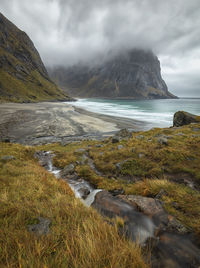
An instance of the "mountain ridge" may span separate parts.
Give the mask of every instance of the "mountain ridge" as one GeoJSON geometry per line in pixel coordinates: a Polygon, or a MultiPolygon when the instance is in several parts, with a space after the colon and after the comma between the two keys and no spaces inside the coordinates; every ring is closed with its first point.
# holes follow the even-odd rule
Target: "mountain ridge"
{"type": "Polygon", "coordinates": [[[86,97],[122,99],[153,99],[174,98],[178,98],[170,93],[165,82],[162,78],[161,73],[160,63],[156,55],[154,55],[152,51],[146,51],[139,49],[134,49],[127,52],[122,52],[115,56],[109,59],[105,62],[95,66],[89,66],[82,64],[72,66],[67,68],[61,67],[48,68],[49,76],[64,89],[69,94],[75,97],[86,97]]]}
{"type": "Polygon", "coordinates": [[[7,101],[16,102],[35,102],[39,101],[62,100],[70,100],[68,96],[51,80],[43,63],[39,54],[32,41],[25,32],[22,31],[10,21],[0,12],[0,101],[3,102],[7,101]]]}

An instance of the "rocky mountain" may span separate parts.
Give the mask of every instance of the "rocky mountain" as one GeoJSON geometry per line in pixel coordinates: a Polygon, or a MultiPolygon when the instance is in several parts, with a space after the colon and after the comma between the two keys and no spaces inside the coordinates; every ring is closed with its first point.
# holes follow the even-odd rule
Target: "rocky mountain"
{"type": "Polygon", "coordinates": [[[69,68],[59,67],[48,70],[51,78],[70,94],[75,97],[91,97],[132,99],[152,99],[173,98],[177,98],[169,92],[166,84],[161,76],[161,72],[160,63],[157,57],[151,51],[137,50],[136,49],[125,53],[121,53],[100,65],[91,67],[82,65],[77,65],[69,68]]]}
{"type": "Polygon", "coordinates": [[[40,56],[33,43],[30,39],[27,34],[19,29],[5,17],[0,12],[0,101],[10,101],[19,102],[51,100],[60,100],[69,99],[65,93],[54,84],[49,77],[45,67],[41,60],[40,56]]]}

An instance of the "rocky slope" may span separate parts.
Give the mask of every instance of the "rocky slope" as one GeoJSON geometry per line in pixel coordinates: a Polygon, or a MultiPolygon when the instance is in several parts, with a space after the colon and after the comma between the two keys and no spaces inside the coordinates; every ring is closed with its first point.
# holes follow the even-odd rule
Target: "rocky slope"
{"type": "Polygon", "coordinates": [[[162,78],[161,75],[160,63],[157,57],[150,51],[137,50],[133,50],[128,52],[120,54],[100,65],[91,67],[80,65],[74,66],[69,68],[59,67],[48,70],[51,78],[69,93],[76,97],[90,97],[113,98],[151,99],[177,98],[169,92],[166,84],[162,78]]]}
{"type": "Polygon", "coordinates": [[[34,46],[33,42],[29,38],[26,33],[20,30],[0,13],[0,101],[17,101],[15,102],[29,101],[53,100],[54,99],[59,100],[68,99],[67,95],[60,90],[50,79],[38,52],[34,46]]]}

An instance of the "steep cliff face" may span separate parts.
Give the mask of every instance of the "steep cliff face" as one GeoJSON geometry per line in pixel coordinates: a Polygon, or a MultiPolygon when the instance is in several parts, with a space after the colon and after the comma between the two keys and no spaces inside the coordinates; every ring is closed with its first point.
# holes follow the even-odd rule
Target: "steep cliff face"
{"type": "Polygon", "coordinates": [[[92,97],[115,98],[149,99],[162,98],[177,98],[169,92],[165,83],[161,76],[160,62],[156,56],[151,51],[133,50],[114,57],[105,63],[95,67],[79,66],[74,66],[70,68],[57,67],[53,69],[49,69],[50,76],[63,88],[68,88],[67,92],[76,97],[92,97]]]}
{"type": "Polygon", "coordinates": [[[27,35],[26,33],[20,30],[0,13],[0,101],[14,101],[19,102],[26,101],[57,100],[68,99],[67,95],[60,90],[50,79],[43,63],[33,43],[27,35]]]}

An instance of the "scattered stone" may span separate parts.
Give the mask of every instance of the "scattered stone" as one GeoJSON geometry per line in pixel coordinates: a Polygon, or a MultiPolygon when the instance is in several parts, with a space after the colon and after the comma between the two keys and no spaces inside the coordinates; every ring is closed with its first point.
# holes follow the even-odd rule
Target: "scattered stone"
{"type": "Polygon", "coordinates": [[[6,161],[13,160],[17,159],[13,156],[11,155],[5,155],[7,156],[3,156],[2,155],[1,160],[6,161]]]}
{"type": "Polygon", "coordinates": [[[104,146],[102,144],[98,144],[94,146],[97,148],[100,148],[104,146]]]}
{"type": "Polygon", "coordinates": [[[140,135],[136,136],[136,139],[141,140],[145,139],[144,138],[144,136],[143,135],[140,135]]]}
{"type": "Polygon", "coordinates": [[[200,134],[194,134],[191,136],[196,138],[200,137],[200,134]]]}
{"type": "Polygon", "coordinates": [[[161,137],[157,139],[159,144],[164,145],[168,145],[168,139],[164,137],[161,137]]]}
{"type": "Polygon", "coordinates": [[[102,156],[105,154],[102,152],[100,152],[99,155],[102,156]]]}
{"type": "Polygon", "coordinates": [[[188,113],[188,112],[183,111],[179,111],[174,114],[173,122],[173,126],[175,127],[179,127],[185,125],[187,125],[191,123],[196,123],[200,122],[200,117],[193,114],[188,113]]]}
{"type": "Polygon", "coordinates": [[[76,148],[75,153],[82,153],[86,152],[86,149],[80,148],[81,149],[77,149],[76,148]]]}
{"type": "Polygon", "coordinates": [[[28,230],[29,232],[33,232],[34,234],[39,236],[43,235],[47,235],[49,232],[49,227],[51,223],[51,220],[47,219],[48,218],[38,217],[39,224],[38,222],[38,224],[28,225],[28,230]]]}
{"type": "Polygon", "coordinates": [[[193,128],[192,131],[197,132],[199,132],[200,130],[200,128],[193,128]]]}
{"type": "Polygon", "coordinates": [[[127,162],[129,160],[125,160],[121,162],[120,162],[115,165],[117,168],[118,169],[120,170],[122,168],[123,164],[127,162]]]}
{"type": "Polygon", "coordinates": [[[73,174],[75,170],[75,166],[72,164],[70,164],[66,166],[61,172],[61,176],[64,177],[68,175],[73,174]]]}
{"type": "Polygon", "coordinates": [[[190,231],[188,229],[177,220],[172,216],[167,218],[169,218],[168,226],[167,227],[168,231],[173,231],[177,232],[181,234],[186,234],[190,231]]]}
{"type": "Polygon", "coordinates": [[[145,155],[143,153],[139,153],[138,156],[140,159],[144,157],[145,155]]]}
{"type": "Polygon", "coordinates": [[[118,150],[120,150],[125,147],[122,145],[118,145],[117,149],[118,147],[118,150]]]}
{"type": "Polygon", "coordinates": [[[131,138],[132,137],[132,133],[127,129],[121,129],[120,131],[116,133],[116,137],[117,136],[121,138],[131,138]]]}
{"type": "Polygon", "coordinates": [[[180,132],[174,135],[178,136],[185,136],[185,134],[181,132],[180,132]]]}
{"type": "Polygon", "coordinates": [[[112,139],[112,143],[118,143],[120,140],[120,138],[116,136],[113,136],[112,139]]]}
{"type": "Polygon", "coordinates": [[[162,199],[163,196],[167,196],[168,195],[166,191],[163,189],[161,189],[158,194],[157,194],[155,198],[158,199],[162,199]]]}
{"type": "Polygon", "coordinates": [[[80,164],[83,165],[85,164],[88,159],[88,158],[84,153],[83,156],[82,156],[80,164]]]}

